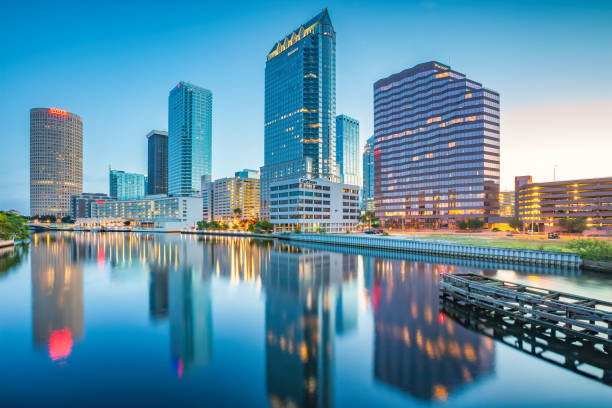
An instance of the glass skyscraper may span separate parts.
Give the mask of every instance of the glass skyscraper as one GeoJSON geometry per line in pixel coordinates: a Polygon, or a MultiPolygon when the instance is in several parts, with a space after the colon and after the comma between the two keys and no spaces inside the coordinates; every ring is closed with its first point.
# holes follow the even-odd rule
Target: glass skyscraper
{"type": "Polygon", "coordinates": [[[498,214],[500,138],[499,123],[499,94],[440,63],[431,60],[378,81],[374,85],[374,123],[375,201],[376,215],[382,220],[391,220],[395,223],[439,227],[451,226],[461,219],[478,218],[486,220],[489,215],[498,214]]]}
{"type": "Polygon", "coordinates": [[[374,136],[373,136],[367,140],[363,150],[363,182],[361,206],[364,211],[374,212],[374,136]]]}
{"type": "Polygon", "coordinates": [[[359,160],[359,121],[346,115],[338,115],[336,118],[336,159],[338,166],[342,183],[360,186],[361,182],[359,160]]]}
{"type": "Polygon", "coordinates": [[[110,197],[119,200],[132,200],[144,198],[147,190],[147,178],[143,174],[133,173],[129,173],[120,170],[110,169],[109,172],[109,193],[110,197]]]}
{"type": "Polygon", "coordinates": [[[201,176],[212,174],[212,93],[208,90],[186,82],[181,82],[171,90],[169,95],[168,134],[168,194],[177,195],[190,195],[199,193],[201,186],[201,176]]]}
{"type": "Polygon", "coordinates": [[[274,181],[297,177],[306,177],[311,178],[326,177],[335,182],[340,181],[336,161],[335,119],[336,105],[336,77],[335,33],[327,9],[300,26],[276,43],[268,53],[265,72],[265,148],[264,165],[261,169],[262,189],[262,218],[269,218],[269,184],[274,181]]]}
{"type": "Polygon", "coordinates": [[[153,130],[147,134],[148,146],[148,178],[147,195],[167,194],[168,188],[168,133],[164,131],[153,130]]]}

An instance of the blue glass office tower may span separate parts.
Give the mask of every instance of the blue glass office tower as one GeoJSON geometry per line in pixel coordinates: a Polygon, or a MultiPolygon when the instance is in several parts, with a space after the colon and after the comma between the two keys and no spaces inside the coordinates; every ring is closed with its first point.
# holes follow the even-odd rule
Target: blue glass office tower
{"type": "Polygon", "coordinates": [[[109,193],[110,197],[119,200],[131,200],[144,198],[147,190],[147,180],[146,175],[134,173],[128,173],[124,171],[109,169],[109,193]]]}
{"type": "Polygon", "coordinates": [[[264,131],[265,137],[264,156],[264,165],[261,169],[261,195],[262,217],[269,218],[269,183],[281,179],[300,177],[316,178],[326,177],[335,182],[340,181],[336,161],[336,136],[335,129],[336,95],[336,76],[335,32],[326,9],[284,37],[274,45],[268,54],[265,71],[265,116],[264,131]]]}
{"type": "Polygon", "coordinates": [[[367,140],[363,150],[363,183],[361,207],[363,211],[369,211],[374,212],[375,208],[374,207],[374,136],[373,136],[367,140]]]}
{"type": "Polygon", "coordinates": [[[498,214],[499,172],[500,155],[499,94],[443,64],[432,60],[377,81],[374,85],[374,126],[375,204],[377,216],[384,221],[392,220],[394,224],[433,227],[453,227],[458,221],[473,218],[487,220],[489,216],[498,214]]]}
{"type": "Polygon", "coordinates": [[[346,115],[338,115],[336,118],[336,159],[338,166],[342,183],[360,186],[361,182],[359,160],[359,121],[346,115]]]}
{"type": "Polygon", "coordinates": [[[168,134],[168,195],[191,195],[199,193],[201,186],[201,179],[203,175],[212,175],[212,93],[208,90],[186,82],[181,82],[171,90],[169,95],[168,134]]]}

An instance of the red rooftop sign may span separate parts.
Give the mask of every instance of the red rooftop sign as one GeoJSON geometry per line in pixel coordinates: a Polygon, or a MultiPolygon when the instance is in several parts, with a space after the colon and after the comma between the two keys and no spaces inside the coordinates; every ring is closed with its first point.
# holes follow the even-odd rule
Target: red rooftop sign
{"type": "Polygon", "coordinates": [[[68,112],[67,111],[55,108],[49,108],[49,113],[51,114],[63,116],[68,116],[68,112]]]}

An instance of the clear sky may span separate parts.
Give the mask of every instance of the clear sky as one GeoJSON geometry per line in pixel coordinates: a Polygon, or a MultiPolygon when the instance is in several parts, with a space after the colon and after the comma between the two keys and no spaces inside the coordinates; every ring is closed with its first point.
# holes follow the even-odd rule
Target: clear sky
{"type": "Polygon", "coordinates": [[[514,175],[532,174],[537,181],[553,180],[553,167],[557,165],[557,179],[612,176],[612,1],[491,1],[434,0],[372,1],[234,2],[180,1],[29,2],[24,0],[0,3],[0,117],[3,128],[0,134],[0,209],[14,208],[27,213],[29,202],[29,108],[54,106],[80,115],[84,122],[84,192],[108,192],[108,165],[128,171],[146,172],[146,134],[152,129],[166,130],[168,91],[183,79],[213,91],[213,177],[225,177],[242,168],[259,168],[263,162],[264,58],[274,43],[327,6],[337,34],[337,111],[359,119],[362,143],[373,133],[372,84],[378,79],[428,60],[437,60],[501,93],[501,189],[512,189],[514,175]]]}

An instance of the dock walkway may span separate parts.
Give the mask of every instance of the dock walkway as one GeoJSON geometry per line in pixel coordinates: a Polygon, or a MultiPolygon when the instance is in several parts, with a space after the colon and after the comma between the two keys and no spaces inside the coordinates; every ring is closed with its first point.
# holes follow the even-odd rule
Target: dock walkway
{"type": "Polygon", "coordinates": [[[600,345],[612,351],[612,303],[561,292],[503,281],[476,274],[468,274],[442,274],[440,284],[442,300],[480,307],[502,315],[511,320],[518,320],[527,329],[544,327],[556,336],[558,332],[600,345]]]}

